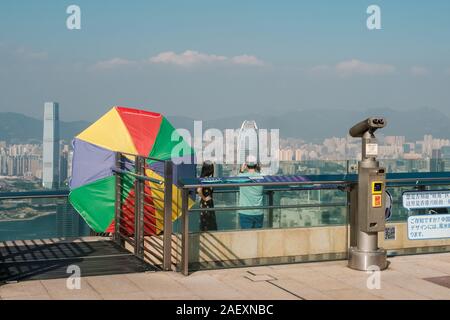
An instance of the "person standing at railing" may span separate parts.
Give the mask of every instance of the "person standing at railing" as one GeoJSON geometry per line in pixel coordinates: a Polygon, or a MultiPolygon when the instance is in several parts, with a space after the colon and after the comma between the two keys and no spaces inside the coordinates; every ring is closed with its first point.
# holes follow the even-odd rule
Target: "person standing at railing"
{"type": "MultiPolygon", "coordinates": [[[[200,231],[208,231],[217,230],[217,224],[216,220],[215,211],[205,211],[200,212],[200,231]]],[[[214,208],[213,195],[213,189],[206,187],[201,187],[196,190],[200,197],[200,208],[214,208]]],[[[210,177],[213,177],[214,173],[214,164],[209,161],[205,161],[202,166],[200,178],[210,177]]]]}
{"type": "MultiPolygon", "coordinates": [[[[263,206],[263,186],[243,186],[239,188],[239,207],[258,206],[263,206]]],[[[249,210],[242,210],[238,211],[240,225],[242,229],[262,228],[263,226],[264,214],[262,209],[251,209],[249,210]]],[[[239,175],[249,177],[261,175],[258,163],[256,157],[249,155],[246,162],[242,166],[239,175]]]]}

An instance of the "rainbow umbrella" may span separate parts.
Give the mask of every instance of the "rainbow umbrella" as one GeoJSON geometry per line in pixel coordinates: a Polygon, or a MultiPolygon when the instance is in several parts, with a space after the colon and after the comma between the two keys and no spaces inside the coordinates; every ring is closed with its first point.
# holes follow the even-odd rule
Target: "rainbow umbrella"
{"type": "MultiPolygon", "coordinates": [[[[194,152],[190,145],[180,136],[176,130],[165,117],[158,113],[116,106],[73,139],[72,177],[70,183],[70,192],[69,199],[71,204],[93,230],[97,232],[110,232],[114,231],[115,201],[115,178],[114,173],[116,152],[120,152],[162,160],[172,160],[174,164],[172,194],[172,219],[175,220],[179,215],[181,204],[181,193],[177,182],[180,177],[195,177],[194,152]]],[[[163,229],[164,195],[160,185],[154,182],[146,181],[144,191],[144,214],[152,219],[146,229],[146,234],[156,234],[163,229]]],[[[134,192],[133,187],[135,176],[122,174],[122,212],[125,216],[126,229],[133,233],[134,223],[134,192]]],[[[147,158],[145,175],[163,182],[164,163],[147,158]]],[[[125,163],[125,169],[133,167],[135,156],[127,156],[125,163]]],[[[189,206],[193,204],[191,198],[189,206]]]]}

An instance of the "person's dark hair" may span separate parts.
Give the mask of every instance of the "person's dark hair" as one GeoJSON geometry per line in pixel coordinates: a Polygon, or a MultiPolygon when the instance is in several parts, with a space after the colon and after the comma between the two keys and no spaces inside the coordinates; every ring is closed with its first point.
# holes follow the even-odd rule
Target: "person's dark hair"
{"type": "Polygon", "coordinates": [[[253,164],[255,165],[251,165],[247,164],[247,167],[250,169],[254,169],[258,172],[260,172],[260,164],[258,163],[253,164]]]}
{"type": "Polygon", "coordinates": [[[200,177],[206,177],[213,176],[214,174],[214,165],[210,160],[209,162],[208,160],[204,162],[202,166],[200,177]]]}

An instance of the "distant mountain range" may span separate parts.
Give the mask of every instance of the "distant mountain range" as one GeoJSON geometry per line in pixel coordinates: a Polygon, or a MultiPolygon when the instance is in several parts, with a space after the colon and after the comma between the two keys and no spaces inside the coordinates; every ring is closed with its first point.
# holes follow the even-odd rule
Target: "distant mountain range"
{"type": "MultiPolygon", "coordinates": [[[[258,114],[251,114],[205,121],[204,128],[216,128],[220,129],[231,128],[239,128],[244,120],[255,120],[259,128],[280,128],[280,138],[300,138],[310,142],[322,142],[324,138],[334,137],[345,137],[352,125],[371,116],[384,116],[387,120],[387,126],[379,132],[388,135],[402,135],[413,141],[421,140],[425,134],[430,134],[437,138],[450,139],[450,118],[442,112],[431,108],[424,108],[407,111],[397,111],[390,109],[372,109],[357,111],[328,109],[308,109],[270,115],[258,114]]],[[[193,129],[193,120],[185,117],[168,117],[176,128],[193,129]]]]}
{"type": "MultiPolygon", "coordinates": [[[[353,124],[369,116],[383,116],[387,118],[388,126],[381,131],[385,135],[404,135],[410,140],[421,140],[425,134],[431,134],[435,137],[450,139],[450,118],[442,112],[431,108],[424,108],[407,111],[396,111],[391,109],[363,110],[359,111],[341,110],[308,109],[270,115],[264,114],[248,114],[204,121],[203,130],[210,128],[224,129],[229,128],[239,128],[243,120],[255,120],[259,128],[279,128],[281,138],[300,138],[310,142],[321,142],[324,138],[333,137],[344,137],[353,124]]],[[[11,143],[38,142],[42,141],[43,121],[21,114],[9,112],[0,114],[0,140],[5,140],[11,143]]],[[[78,121],[68,122],[60,121],[61,138],[68,141],[91,124],[86,121],[78,121]]],[[[169,121],[177,128],[193,129],[193,118],[178,116],[168,116],[169,121]]]]}
{"type": "MultiPolygon", "coordinates": [[[[10,143],[25,143],[42,142],[43,130],[43,121],[38,119],[27,116],[22,114],[10,112],[0,113],[0,141],[6,141],[10,143]]],[[[61,139],[69,141],[76,135],[89,125],[89,123],[85,121],[78,121],[68,122],[60,121],[60,133],[61,139]]]]}

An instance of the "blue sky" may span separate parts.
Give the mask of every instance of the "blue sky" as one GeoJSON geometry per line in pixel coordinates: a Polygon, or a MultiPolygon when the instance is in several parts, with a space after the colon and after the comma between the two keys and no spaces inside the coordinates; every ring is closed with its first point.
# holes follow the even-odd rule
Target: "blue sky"
{"type": "Polygon", "coordinates": [[[42,115],[44,100],[60,101],[62,118],[67,120],[94,119],[114,105],[126,105],[164,112],[169,115],[181,115],[204,119],[258,112],[265,113],[314,108],[366,109],[379,106],[397,109],[413,109],[428,106],[450,113],[450,1],[367,1],[361,0],[335,1],[119,1],[20,1],[1,0],[0,12],[0,111],[16,111],[38,117],[42,115]],[[369,31],[366,26],[367,8],[372,3],[381,7],[382,30],[369,31]],[[81,30],[67,30],[66,25],[66,7],[76,3],[81,9],[81,30]]]}

